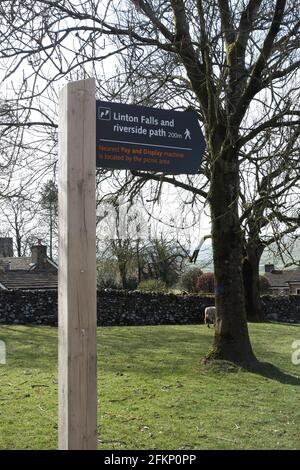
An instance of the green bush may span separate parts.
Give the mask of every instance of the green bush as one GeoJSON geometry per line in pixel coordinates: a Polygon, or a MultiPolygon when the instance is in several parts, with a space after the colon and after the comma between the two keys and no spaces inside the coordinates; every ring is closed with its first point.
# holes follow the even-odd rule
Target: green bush
{"type": "Polygon", "coordinates": [[[138,290],[142,291],[151,292],[163,292],[168,289],[165,283],[165,282],[159,279],[150,279],[142,281],[141,281],[139,285],[138,286],[138,290]]]}
{"type": "Polygon", "coordinates": [[[181,289],[191,293],[195,293],[199,291],[197,285],[199,277],[203,274],[200,268],[194,267],[193,267],[184,272],[181,276],[179,280],[178,287],[181,289]]]}
{"type": "Polygon", "coordinates": [[[97,289],[121,289],[121,284],[116,263],[115,263],[110,260],[100,260],[97,265],[97,289]]]}
{"type": "Polygon", "coordinates": [[[198,292],[205,293],[209,293],[213,294],[215,291],[215,282],[214,273],[210,272],[206,272],[201,275],[198,279],[197,284],[198,292]]]}

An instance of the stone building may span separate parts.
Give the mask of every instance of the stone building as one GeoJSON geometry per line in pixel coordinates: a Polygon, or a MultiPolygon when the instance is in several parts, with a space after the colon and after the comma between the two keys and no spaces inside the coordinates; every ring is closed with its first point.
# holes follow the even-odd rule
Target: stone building
{"type": "Polygon", "coordinates": [[[276,270],[273,264],[265,265],[265,272],[264,276],[268,279],[271,287],[272,294],[277,295],[290,295],[288,294],[296,295],[300,295],[300,269],[290,270],[276,270]]]}
{"type": "Polygon", "coordinates": [[[37,244],[31,247],[31,257],[13,257],[13,240],[10,238],[0,238],[0,290],[12,290],[17,289],[21,290],[52,289],[57,289],[57,275],[58,267],[47,255],[47,247],[39,240],[37,244]]]}

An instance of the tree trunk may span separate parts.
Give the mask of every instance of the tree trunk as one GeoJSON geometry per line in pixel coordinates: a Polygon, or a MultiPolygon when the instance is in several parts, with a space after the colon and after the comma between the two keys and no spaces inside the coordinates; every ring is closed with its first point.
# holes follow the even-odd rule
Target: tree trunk
{"type": "Polygon", "coordinates": [[[53,260],[53,216],[52,205],[50,202],[50,259],[53,260]]]}
{"type": "Polygon", "coordinates": [[[138,283],[139,285],[142,280],[142,275],[143,271],[142,266],[142,260],[140,254],[140,240],[138,239],[136,244],[136,248],[137,266],[138,283]]]}
{"type": "Polygon", "coordinates": [[[22,256],[22,236],[20,235],[20,231],[18,227],[18,225],[16,222],[15,229],[16,238],[17,252],[17,256],[20,257],[22,256]]]}
{"type": "Polygon", "coordinates": [[[265,321],[264,315],[262,309],[260,298],[259,271],[259,262],[264,248],[256,248],[248,246],[246,248],[246,255],[243,260],[243,276],[245,296],[246,309],[247,317],[248,321],[259,322],[265,321]]]}
{"type": "Polygon", "coordinates": [[[120,260],[119,258],[118,263],[119,271],[121,279],[122,287],[124,289],[128,288],[127,287],[127,270],[126,265],[122,259],[120,260]]]}
{"type": "Polygon", "coordinates": [[[214,347],[208,359],[219,359],[231,361],[246,367],[253,367],[257,362],[251,346],[247,325],[242,273],[242,236],[239,223],[238,204],[239,178],[238,158],[232,149],[218,154],[213,160],[211,173],[210,200],[212,223],[212,237],[216,290],[216,305],[217,309],[215,330],[214,347]]]}

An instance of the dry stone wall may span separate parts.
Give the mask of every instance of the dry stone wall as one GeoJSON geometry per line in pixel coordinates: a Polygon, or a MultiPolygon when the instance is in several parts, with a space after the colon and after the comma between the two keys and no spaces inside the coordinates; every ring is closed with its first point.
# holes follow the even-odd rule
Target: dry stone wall
{"type": "MultiPolygon", "coordinates": [[[[205,307],[214,305],[214,297],[199,295],[181,295],[154,293],[143,293],[135,291],[122,291],[105,290],[97,292],[97,309],[98,325],[104,326],[125,325],[187,324],[203,324],[205,307]]],[[[57,291],[0,291],[0,324],[18,324],[57,325],[57,291]]],[[[262,301],[267,320],[295,323],[300,323],[300,296],[285,296],[279,297],[263,296],[262,301]]]]}

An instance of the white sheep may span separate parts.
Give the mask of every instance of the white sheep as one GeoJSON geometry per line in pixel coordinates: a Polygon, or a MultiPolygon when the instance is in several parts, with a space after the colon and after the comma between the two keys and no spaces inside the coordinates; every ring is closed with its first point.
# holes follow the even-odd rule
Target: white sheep
{"type": "Polygon", "coordinates": [[[216,307],[212,306],[213,307],[206,307],[205,310],[204,323],[207,324],[208,328],[210,328],[210,324],[211,322],[214,326],[215,325],[216,313],[216,307]]]}

